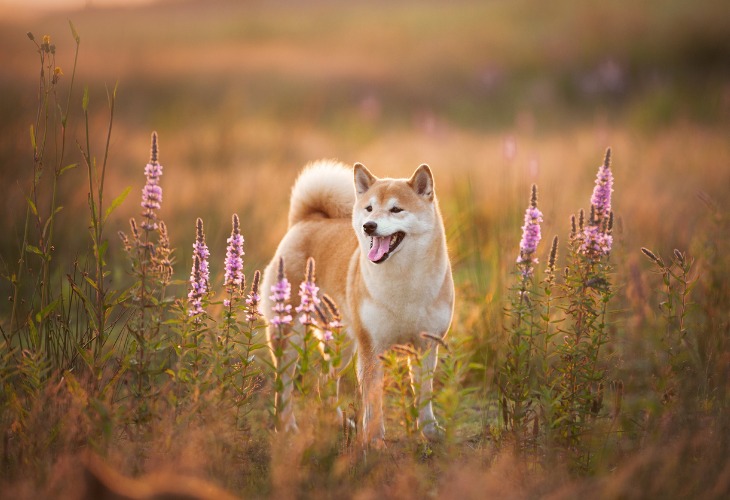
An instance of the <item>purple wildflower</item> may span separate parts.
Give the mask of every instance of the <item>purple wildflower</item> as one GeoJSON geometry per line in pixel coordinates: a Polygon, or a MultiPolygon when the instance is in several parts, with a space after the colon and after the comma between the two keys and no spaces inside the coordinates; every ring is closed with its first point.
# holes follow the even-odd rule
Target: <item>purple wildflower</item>
{"type": "Polygon", "coordinates": [[[158,229],[156,210],[160,208],[162,199],[162,189],[159,183],[159,179],[162,174],[163,167],[158,162],[158,143],[157,132],[152,132],[152,140],[150,161],[145,168],[145,174],[148,180],[142,190],[142,200],[141,205],[144,210],[142,214],[144,220],[140,226],[147,231],[158,229]]]}
{"type": "Polygon", "coordinates": [[[517,259],[517,264],[525,264],[525,276],[531,275],[531,269],[530,265],[538,261],[531,256],[534,254],[541,239],[541,231],[540,224],[542,221],[542,214],[537,207],[537,186],[533,185],[530,205],[526,210],[524,218],[524,224],[522,227],[522,238],[520,242],[520,253],[517,259]]]}
{"type": "Polygon", "coordinates": [[[601,222],[604,218],[608,218],[611,212],[611,194],[613,191],[613,176],[610,167],[611,151],[609,147],[606,152],[604,163],[599,168],[594,188],[591,199],[591,204],[594,208],[597,221],[601,222]]]}
{"type": "Polygon", "coordinates": [[[196,241],[193,245],[194,250],[193,255],[193,264],[190,279],[190,290],[188,295],[189,303],[188,312],[189,316],[194,316],[202,313],[202,298],[208,293],[209,287],[209,279],[208,262],[209,252],[205,242],[205,238],[202,219],[198,218],[196,222],[196,241]]]}
{"type": "Polygon", "coordinates": [[[314,325],[314,316],[316,309],[321,300],[317,297],[319,290],[315,283],[315,260],[310,256],[307,263],[307,268],[305,280],[300,285],[299,297],[301,298],[300,305],[295,308],[297,313],[302,313],[299,320],[302,325],[314,325]]]}
{"type": "Polygon", "coordinates": [[[588,225],[584,230],[581,236],[582,239],[580,249],[581,253],[596,256],[606,255],[610,252],[613,240],[612,236],[602,231],[600,226],[596,225],[588,225]]]}
{"type": "Polygon", "coordinates": [[[249,322],[255,322],[259,316],[258,305],[261,299],[259,294],[260,278],[261,274],[259,270],[256,270],[253,277],[253,281],[250,293],[246,299],[247,311],[246,317],[249,322]]]}
{"type": "Polygon", "coordinates": [[[589,221],[585,227],[581,226],[579,251],[594,258],[609,254],[612,248],[613,238],[611,234],[613,223],[613,213],[611,209],[611,194],[613,190],[613,177],[610,168],[611,151],[609,147],[606,152],[604,163],[598,170],[595,187],[591,199],[591,213],[589,221]]]}
{"type": "Polygon", "coordinates": [[[276,327],[280,327],[291,324],[292,320],[291,311],[291,305],[289,304],[291,288],[290,284],[284,274],[284,259],[280,257],[277,281],[271,288],[272,295],[270,297],[274,302],[272,309],[274,315],[271,320],[271,324],[276,327]]]}
{"type": "Polygon", "coordinates": [[[199,255],[194,254],[193,259],[193,266],[190,279],[190,289],[188,295],[188,315],[192,317],[203,313],[202,300],[207,292],[207,287],[205,282],[202,278],[201,267],[201,261],[199,255]]]}
{"type": "Polygon", "coordinates": [[[232,294],[240,292],[244,285],[243,266],[243,245],[244,239],[240,233],[240,225],[238,216],[235,213],[232,217],[232,231],[231,235],[227,240],[228,243],[225,262],[225,270],[224,285],[228,290],[232,294]]]}
{"type": "Polygon", "coordinates": [[[209,267],[208,260],[210,253],[205,241],[203,222],[201,218],[197,218],[196,223],[196,239],[193,245],[193,256],[197,255],[200,261],[200,280],[205,284],[206,292],[209,288],[209,267]]]}

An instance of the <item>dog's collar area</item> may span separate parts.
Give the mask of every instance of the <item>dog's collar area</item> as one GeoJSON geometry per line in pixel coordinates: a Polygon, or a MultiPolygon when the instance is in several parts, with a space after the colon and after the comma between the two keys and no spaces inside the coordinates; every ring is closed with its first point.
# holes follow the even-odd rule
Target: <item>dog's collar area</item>
{"type": "Polygon", "coordinates": [[[389,257],[401,244],[405,237],[405,232],[399,231],[388,236],[370,236],[370,249],[368,253],[368,257],[370,261],[376,264],[380,264],[389,258],[389,257]]]}

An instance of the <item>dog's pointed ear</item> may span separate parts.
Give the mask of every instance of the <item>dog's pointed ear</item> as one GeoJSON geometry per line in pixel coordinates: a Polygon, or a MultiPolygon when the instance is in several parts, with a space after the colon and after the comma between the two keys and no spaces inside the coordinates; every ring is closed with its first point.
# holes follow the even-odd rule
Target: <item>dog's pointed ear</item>
{"type": "Polygon", "coordinates": [[[428,165],[422,163],[414,173],[412,177],[409,179],[408,183],[418,195],[424,197],[430,201],[433,200],[434,194],[434,182],[432,173],[428,165]]]}
{"type": "Polygon", "coordinates": [[[361,195],[367,191],[377,179],[363,164],[359,163],[355,163],[354,168],[354,182],[356,191],[358,195],[361,195]]]}

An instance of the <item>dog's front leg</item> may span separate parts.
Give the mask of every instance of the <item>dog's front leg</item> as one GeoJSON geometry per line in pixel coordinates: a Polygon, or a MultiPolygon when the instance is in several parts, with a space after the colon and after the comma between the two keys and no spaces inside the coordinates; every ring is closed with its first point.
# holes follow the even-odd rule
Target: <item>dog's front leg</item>
{"type": "Polygon", "coordinates": [[[376,354],[369,350],[366,352],[360,351],[358,355],[358,375],[362,396],[363,411],[362,442],[366,445],[382,446],[385,431],[383,417],[383,370],[382,363],[376,354]]]}
{"type": "Polygon", "coordinates": [[[411,379],[414,385],[414,389],[418,391],[417,397],[417,401],[419,413],[418,422],[418,427],[426,438],[430,440],[437,440],[441,438],[444,430],[439,426],[434,415],[432,403],[433,395],[433,378],[438,359],[438,345],[433,345],[428,346],[426,350],[422,352],[420,363],[410,363],[411,371],[411,379]]]}

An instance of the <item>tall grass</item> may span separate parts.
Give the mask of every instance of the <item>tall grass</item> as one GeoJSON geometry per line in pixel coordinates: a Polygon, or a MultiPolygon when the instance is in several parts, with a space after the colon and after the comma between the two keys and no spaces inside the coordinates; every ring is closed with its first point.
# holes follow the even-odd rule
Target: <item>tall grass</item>
{"type": "MultiPolygon", "coordinates": [[[[286,277],[284,261],[274,290],[260,290],[258,271],[246,286],[243,245],[274,236],[251,231],[255,217],[233,215],[227,240],[209,228],[229,225],[202,213],[170,226],[162,220],[165,205],[190,178],[168,167],[163,178],[160,160],[175,147],[153,132],[148,163],[134,181],[143,190],[138,212],[118,239],[108,235],[133,187],[108,194],[116,163],[111,152],[118,88],[108,91],[109,118],[104,129],[93,127],[91,91],[75,96],[72,78],[56,70],[52,40],[31,38],[41,60],[37,112],[32,129],[26,216],[15,253],[3,257],[12,299],[2,322],[0,424],[2,433],[0,483],[9,496],[72,495],[80,488],[79,456],[92,452],[128,476],[169,470],[210,480],[241,496],[352,496],[356,494],[404,498],[428,495],[479,496],[487,492],[517,496],[598,494],[602,496],[722,496],[728,492],[728,372],[730,321],[728,213],[723,201],[702,194],[705,209],[682,252],[658,229],[648,242],[632,231],[633,208],[667,204],[649,194],[642,204],[622,195],[647,174],[628,175],[626,150],[652,149],[651,140],[638,149],[620,135],[613,166],[608,154],[598,172],[590,210],[563,218],[554,177],[521,168],[523,153],[497,153],[504,167],[496,183],[472,169],[469,180],[447,179],[441,192],[460,293],[455,320],[434,378],[433,404],[444,427],[442,442],[427,442],[418,434],[419,389],[407,374],[421,361],[412,346],[400,346],[385,354],[388,434],[385,449],[363,452],[357,444],[359,398],[337,305],[317,290],[314,261],[309,262],[306,276],[286,277]],[[74,109],[82,111],[76,156],[86,176],[73,182],[87,190],[86,233],[77,230],[61,238],[56,224],[65,214],[59,184],[75,171],[67,136],[74,109]],[[257,305],[262,294],[273,294],[272,351],[265,343],[257,305]],[[519,219],[529,178],[547,186],[532,191],[520,241],[519,219]],[[68,258],[58,244],[83,239],[88,252],[68,258]],[[608,172],[617,179],[614,203],[605,199],[608,172]],[[542,230],[561,234],[549,248],[539,245],[542,230]],[[295,414],[299,433],[284,432],[287,414],[295,414]],[[301,280],[299,300],[291,301],[290,279],[301,280]],[[192,250],[172,245],[179,239],[193,242],[192,250]],[[59,99],[61,83],[68,81],[67,98],[59,99]],[[292,392],[284,391],[286,379],[294,381],[292,392]],[[304,317],[295,327],[293,311],[304,317]],[[175,232],[183,226],[188,239],[175,232]]],[[[521,138],[511,145],[544,152],[539,166],[573,154],[586,159],[592,147],[521,138]]],[[[589,163],[556,178],[586,200],[594,168],[589,163]]],[[[478,152],[477,142],[462,136],[432,154],[459,163],[463,144],[478,152]]],[[[409,153],[398,136],[385,149],[400,145],[409,153]]],[[[71,25],[77,54],[81,39],[71,25]]],[[[710,151],[723,161],[725,148],[710,151]]],[[[288,190],[272,181],[269,191],[288,190]]]]}

